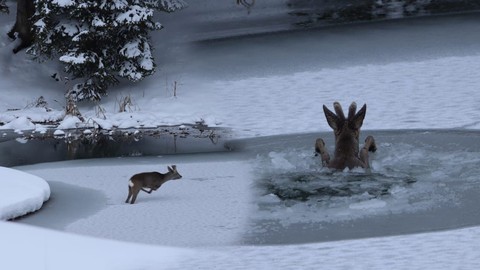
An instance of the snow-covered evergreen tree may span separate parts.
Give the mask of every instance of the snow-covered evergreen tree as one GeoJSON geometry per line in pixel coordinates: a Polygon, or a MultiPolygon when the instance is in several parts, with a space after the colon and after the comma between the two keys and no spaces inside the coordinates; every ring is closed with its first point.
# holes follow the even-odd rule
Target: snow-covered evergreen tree
{"type": "Polygon", "coordinates": [[[150,40],[150,31],[162,29],[162,25],[154,20],[154,11],[172,12],[187,6],[182,0],[36,0],[36,13],[33,18],[36,37],[36,42],[30,51],[39,58],[47,58],[58,57],[65,65],[65,70],[72,79],[80,79],[84,80],[72,86],[67,95],[77,100],[97,100],[107,93],[107,88],[118,82],[118,77],[126,78],[132,81],[138,81],[153,73],[156,65],[152,56],[152,46],[150,40]]]}

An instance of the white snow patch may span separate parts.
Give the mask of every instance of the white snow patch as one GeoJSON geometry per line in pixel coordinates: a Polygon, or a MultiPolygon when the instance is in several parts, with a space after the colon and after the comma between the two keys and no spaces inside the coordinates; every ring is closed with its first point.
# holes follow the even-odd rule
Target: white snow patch
{"type": "Polygon", "coordinates": [[[29,141],[25,138],[16,138],[15,140],[20,143],[23,144],[27,143],[29,141]]]}
{"type": "Polygon", "coordinates": [[[54,5],[55,4],[61,7],[65,7],[73,5],[76,2],[72,0],[53,0],[51,1],[54,5]]]}
{"type": "Polygon", "coordinates": [[[6,220],[21,216],[40,209],[44,202],[48,200],[50,196],[50,188],[46,181],[39,177],[23,172],[16,170],[3,167],[0,167],[0,183],[1,187],[0,206],[0,220],[6,220]]]}
{"type": "Polygon", "coordinates": [[[124,45],[124,46],[120,51],[120,53],[124,56],[128,58],[134,58],[140,56],[142,53],[141,49],[140,51],[139,45],[140,41],[138,40],[134,40],[124,45]]]}
{"type": "Polygon", "coordinates": [[[288,170],[290,170],[295,169],[295,165],[291,164],[285,157],[283,153],[271,152],[269,154],[270,159],[271,157],[272,166],[277,169],[288,170]]]}
{"type": "Polygon", "coordinates": [[[349,207],[350,209],[359,210],[369,210],[373,209],[382,208],[386,206],[388,204],[384,201],[379,199],[373,199],[369,200],[356,203],[350,204],[349,207]]]}
{"type": "Polygon", "coordinates": [[[195,257],[193,251],[120,242],[119,241],[105,240],[37,228],[31,226],[21,225],[9,222],[0,222],[0,230],[2,234],[0,245],[3,260],[2,269],[18,269],[79,270],[89,269],[94,270],[124,270],[139,269],[150,270],[175,268],[182,257],[191,256],[195,257]]]}
{"type": "Polygon", "coordinates": [[[54,131],[54,135],[57,136],[64,136],[65,134],[66,133],[62,130],[58,129],[54,131]]]}
{"type": "Polygon", "coordinates": [[[129,9],[117,16],[116,21],[120,23],[126,23],[135,24],[146,20],[150,17],[153,16],[153,10],[148,8],[137,6],[139,5],[133,5],[128,7],[129,9]]]}
{"type": "Polygon", "coordinates": [[[36,128],[35,124],[31,122],[31,121],[28,117],[24,116],[21,116],[17,118],[6,124],[2,126],[0,126],[0,129],[12,129],[16,131],[27,130],[33,130],[36,128]]]}
{"type": "Polygon", "coordinates": [[[71,54],[64,55],[59,58],[59,60],[66,63],[75,64],[82,64],[86,63],[89,59],[86,55],[85,53],[76,54],[74,53],[69,53],[71,54]]]}
{"type": "Polygon", "coordinates": [[[60,123],[57,128],[60,129],[73,129],[78,128],[78,125],[83,123],[77,116],[67,115],[65,117],[60,123]]]}

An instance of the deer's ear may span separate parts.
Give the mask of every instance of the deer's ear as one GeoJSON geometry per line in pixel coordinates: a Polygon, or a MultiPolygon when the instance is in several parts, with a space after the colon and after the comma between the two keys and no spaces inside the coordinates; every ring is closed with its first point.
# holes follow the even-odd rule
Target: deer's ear
{"type": "Polygon", "coordinates": [[[343,110],[339,102],[334,102],[334,109],[338,118],[338,119],[343,120],[345,120],[345,116],[343,112],[343,110]]]}
{"type": "Polygon", "coordinates": [[[361,129],[359,128],[363,125],[363,121],[365,117],[366,113],[366,110],[367,108],[365,103],[362,107],[356,114],[351,121],[352,124],[355,129],[361,129]]]}
{"type": "Polygon", "coordinates": [[[173,172],[173,169],[169,166],[168,165],[168,170],[169,172],[173,172]]]}
{"type": "Polygon", "coordinates": [[[357,107],[356,103],[354,102],[353,101],[349,108],[348,119],[353,119],[355,115],[357,107]]]}
{"type": "Polygon", "coordinates": [[[329,125],[333,130],[337,130],[338,128],[339,118],[331,111],[324,105],[323,104],[323,108],[324,112],[327,122],[329,125]]]}

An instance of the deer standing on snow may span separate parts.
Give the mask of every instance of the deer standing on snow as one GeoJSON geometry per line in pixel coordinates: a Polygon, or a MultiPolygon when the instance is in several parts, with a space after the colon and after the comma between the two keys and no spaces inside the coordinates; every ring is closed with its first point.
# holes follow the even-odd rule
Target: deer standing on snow
{"type": "Polygon", "coordinates": [[[320,155],[322,160],[322,164],[327,167],[339,170],[343,170],[348,167],[350,169],[357,167],[361,167],[367,169],[370,167],[369,162],[369,156],[368,152],[376,152],[376,144],[373,136],[368,136],[365,140],[365,144],[359,152],[359,136],[361,127],[366,114],[366,103],[357,113],[356,111],[357,107],[355,101],[350,105],[348,115],[346,119],[341,106],[339,102],[334,102],[334,109],[336,114],[331,111],[323,104],[323,109],[329,126],[333,129],[335,137],[335,149],[333,161],[331,160],[324,142],[321,138],[316,139],[315,148],[316,155],[320,155]]]}
{"type": "Polygon", "coordinates": [[[134,203],[138,194],[141,190],[150,194],[151,192],[156,190],[162,186],[166,182],[170,180],[175,180],[183,178],[178,172],[175,165],[170,166],[172,167],[168,167],[168,172],[164,174],[157,172],[148,172],[136,174],[131,177],[129,181],[128,188],[128,196],[125,203],[129,203],[131,197],[131,204],[135,204],[134,203]],[[150,190],[144,189],[149,188],[150,190]]]}

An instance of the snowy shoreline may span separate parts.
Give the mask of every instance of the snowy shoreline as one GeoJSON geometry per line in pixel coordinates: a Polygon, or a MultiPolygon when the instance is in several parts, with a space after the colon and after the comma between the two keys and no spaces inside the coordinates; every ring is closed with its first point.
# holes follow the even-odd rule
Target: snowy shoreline
{"type": "MultiPolygon", "coordinates": [[[[220,154],[213,154],[84,160],[39,164],[14,168],[42,178],[53,184],[52,203],[46,204],[45,217],[59,218],[58,226],[68,234],[9,222],[0,222],[3,240],[0,249],[7,259],[5,267],[15,269],[193,269],[299,269],[318,269],[319,265],[332,269],[407,269],[450,268],[479,269],[479,226],[445,231],[308,244],[258,246],[242,244],[246,226],[253,213],[280,217],[283,225],[305,220],[314,224],[315,218],[339,218],[357,217],[435,206],[461,207],[465,188],[475,192],[468,197],[470,205],[477,205],[479,150],[467,151],[468,147],[458,148],[450,141],[441,145],[454,150],[450,152],[434,147],[422,148],[407,139],[403,142],[383,145],[385,149],[373,165],[381,172],[373,176],[381,180],[397,168],[407,168],[421,176],[420,181],[404,184],[404,174],[395,175],[396,186],[387,185],[392,196],[376,198],[361,190],[353,196],[326,202],[325,206],[315,200],[313,206],[298,203],[285,207],[273,196],[262,194],[263,212],[255,212],[258,208],[255,165],[266,169],[275,177],[290,176],[286,170],[297,170],[303,174],[317,168],[310,143],[297,147],[298,141],[277,147],[269,153],[250,159],[231,160],[220,154]],[[128,178],[135,173],[145,171],[164,171],[170,164],[177,164],[184,178],[178,182],[169,183],[153,194],[142,194],[136,205],[125,205],[128,178]],[[81,191],[98,191],[91,197],[83,197],[81,191]],[[427,165],[439,169],[431,171],[425,170],[427,165]],[[129,242],[107,241],[104,237],[129,242]]],[[[478,74],[480,59],[478,17],[470,15],[340,27],[316,31],[201,44],[188,53],[181,50],[161,58],[166,59],[164,70],[137,85],[126,84],[115,89],[98,105],[81,104],[80,109],[84,118],[97,122],[106,117],[109,125],[118,127],[172,125],[201,121],[210,126],[229,126],[236,138],[253,138],[264,141],[279,139],[265,136],[312,132],[331,132],[321,112],[322,103],[330,107],[332,102],[369,104],[362,135],[370,130],[453,129],[477,132],[480,128],[479,113],[478,74]],[[130,95],[134,104],[128,112],[118,113],[118,100],[130,95]],[[174,98],[171,83],[175,81],[180,83],[174,98]]],[[[36,64],[22,54],[11,55],[13,44],[0,34],[0,86],[4,93],[0,105],[1,112],[14,108],[23,108],[43,94],[55,113],[63,113],[63,85],[45,79],[58,70],[55,64],[36,64]]],[[[51,115],[26,110],[20,112],[19,130],[40,118],[49,119],[51,115]]],[[[467,215],[478,217],[477,208],[469,207],[467,215]]],[[[6,33],[10,25],[6,22],[1,30],[6,33]]],[[[11,14],[0,19],[11,22],[11,14]]],[[[163,43],[160,34],[155,42],[163,43]]],[[[53,220],[42,220],[46,226],[53,220]]],[[[39,212],[34,218],[43,219],[39,212]]],[[[447,216],[434,217],[449,220],[447,216]]]]}
{"type": "MultiPolygon", "coordinates": [[[[321,170],[313,152],[312,144],[318,136],[323,137],[329,148],[333,148],[333,135],[329,133],[300,134],[258,138],[227,142],[233,152],[202,154],[201,163],[197,154],[188,154],[142,157],[130,157],[68,161],[15,167],[40,176],[52,183],[53,203],[44,211],[20,220],[18,222],[71,231],[73,223],[84,224],[73,231],[116,239],[129,229],[117,223],[115,229],[99,232],[89,227],[100,223],[114,212],[120,217],[127,214],[129,208],[124,203],[126,181],[134,172],[156,170],[168,164],[177,164],[181,169],[186,168],[180,189],[173,189],[178,183],[172,183],[157,193],[140,196],[140,206],[145,207],[143,200],[163,208],[154,212],[159,215],[171,216],[175,212],[189,212],[183,199],[192,197],[192,193],[199,193],[198,199],[207,194],[212,201],[244,201],[248,214],[234,217],[250,224],[241,226],[242,235],[233,243],[240,244],[294,244],[364,237],[371,237],[456,228],[480,224],[478,215],[473,214],[476,203],[476,174],[478,170],[472,162],[479,158],[480,147],[475,143],[480,135],[478,130],[449,130],[362,131],[362,138],[370,134],[377,139],[381,150],[372,157],[373,175],[350,175],[364,178],[356,191],[355,182],[348,181],[342,187],[342,179],[350,177],[348,173],[335,176],[321,170]],[[316,205],[314,195],[308,202],[281,200],[262,186],[265,180],[272,177],[279,180],[278,187],[286,191],[293,188],[294,193],[304,188],[309,193],[309,187],[330,186],[353,193],[347,197],[326,194],[316,205]],[[317,179],[289,187],[288,182],[281,182],[287,175],[297,175],[317,179]],[[81,211],[77,211],[74,203],[82,197],[86,199],[81,211]],[[346,227],[338,232],[338,224],[351,224],[352,228],[346,227]],[[375,195],[377,191],[386,190],[389,195],[375,195]],[[168,192],[177,192],[183,191],[173,198],[168,192]],[[83,166],[89,166],[89,172],[83,172],[83,166]],[[411,157],[412,165],[406,159],[406,155],[411,157]],[[382,226],[383,222],[397,225],[382,226]],[[164,209],[166,203],[172,209],[164,209]],[[237,189],[234,194],[232,189],[235,185],[237,189]]],[[[139,237],[135,241],[159,244],[178,245],[184,237],[166,237],[159,234],[157,240],[139,237]]],[[[190,245],[203,245],[211,241],[190,236],[190,245]]],[[[234,204],[244,210],[229,210],[239,214],[246,209],[234,204]]]]}
{"type": "Polygon", "coordinates": [[[2,188],[2,195],[0,199],[0,220],[8,220],[34,212],[41,208],[44,203],[50,198],[50,188],[46,181],[39,177],[27,173],[12,169],[0,167],[0,171],[2,188]]]}

